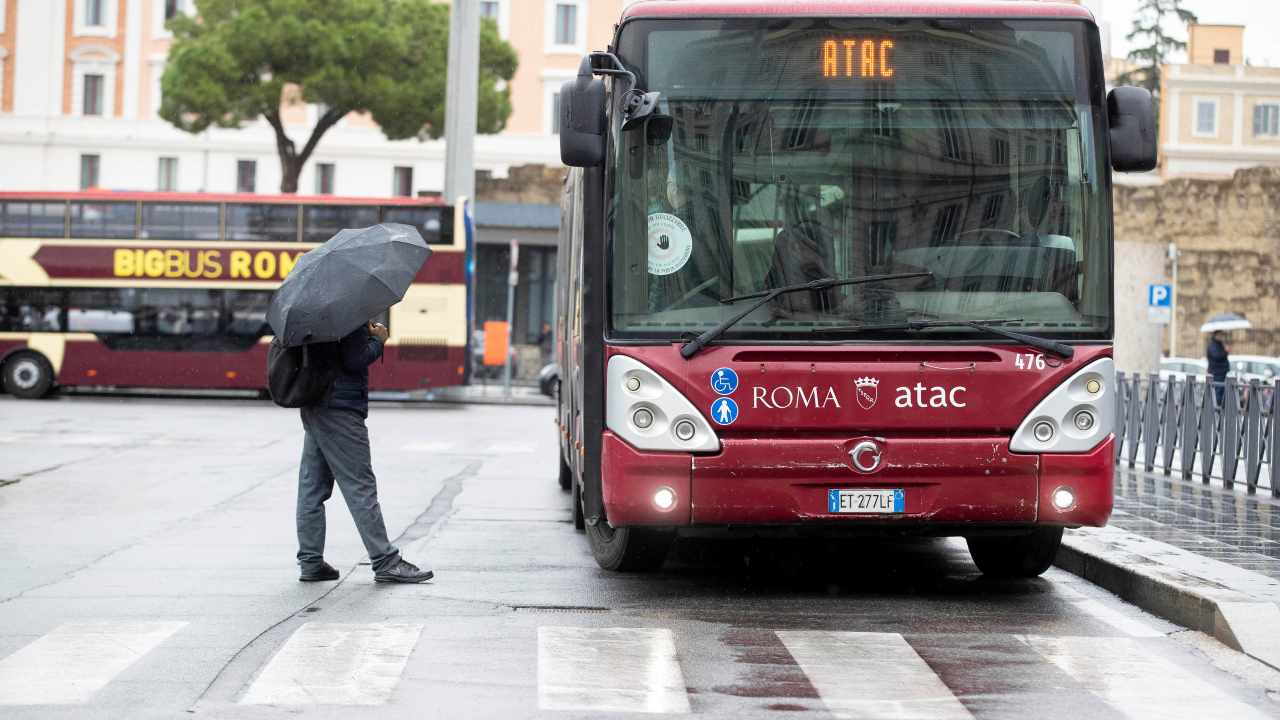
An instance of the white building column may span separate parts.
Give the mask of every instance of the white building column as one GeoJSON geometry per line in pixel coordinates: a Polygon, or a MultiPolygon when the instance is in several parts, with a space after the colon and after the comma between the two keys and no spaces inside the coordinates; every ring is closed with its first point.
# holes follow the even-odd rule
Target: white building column
{"type": "Polygon", "coordinates": [[[140,118],[140,110],[139,106],[141,58],[143,0],[122,0],[126,5],[126,22],[124,60],[123,70],[124,74],[123,117],[130,120],[140,118]]]}

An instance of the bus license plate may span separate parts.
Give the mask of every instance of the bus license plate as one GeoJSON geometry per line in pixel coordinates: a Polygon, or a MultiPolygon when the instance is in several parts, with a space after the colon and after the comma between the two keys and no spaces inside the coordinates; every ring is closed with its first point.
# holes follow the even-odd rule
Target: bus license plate
{"type": "Polygon", "coordinates": [[[903,513],[905,504],[904,491],[900,489],[853,490],[845,489],[830,489],[828,495],[828,509],[830,513],[859,513],[888,514],[903,513]]]}

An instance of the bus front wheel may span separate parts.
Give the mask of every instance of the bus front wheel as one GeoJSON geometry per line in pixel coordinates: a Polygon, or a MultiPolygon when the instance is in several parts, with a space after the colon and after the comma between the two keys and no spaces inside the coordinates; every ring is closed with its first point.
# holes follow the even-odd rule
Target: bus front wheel
{"type": "Polygon", "coordinates": [[[972,559],[985,576],[1000,578],[1029,578],[1039,576],[1051,566],[1060,546],[1063,533],[1063,527],[1041,527],[1025,535],[981,537],[968,537],[967,542],[972,559]]]}
{"type": "Polygon", "coordinates": [[[41,354],[29,351],[23,351],[12,354],[5,362],[3,368],[4,388],[17,397],[31,399],[45,397],[51,390],[54,382],[52,365],[41,354]]]}
{"type": "Polygon", "coordinates": [[[625,572],[654,570],[660,568],[665,561],[674,537],[674,531],[648,528],[612,528],[604,518],[600,518],[595,524],[586,526],[586,533],[594,557],[600,567],[607,570],[625,572]]]}

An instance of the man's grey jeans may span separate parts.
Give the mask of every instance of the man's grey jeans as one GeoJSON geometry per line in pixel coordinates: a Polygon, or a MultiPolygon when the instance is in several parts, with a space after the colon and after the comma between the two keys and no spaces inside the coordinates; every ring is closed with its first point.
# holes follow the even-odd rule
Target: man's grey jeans
{"type": "Polygon", "coordinates": [[[399,560],[399,552],[389,541],[377,496],[376,480],[372,469],[368,433],[364,418],[358,411],[323,407],[303,407],[301,416],[305,437],[300,467],[296,515],[299,548],[297,557],[303,572],[316,568],[323,558],[326,530],[325,502],[331,495],[336,479],[366,549],[375,572],[389,568],[399,560]]]}

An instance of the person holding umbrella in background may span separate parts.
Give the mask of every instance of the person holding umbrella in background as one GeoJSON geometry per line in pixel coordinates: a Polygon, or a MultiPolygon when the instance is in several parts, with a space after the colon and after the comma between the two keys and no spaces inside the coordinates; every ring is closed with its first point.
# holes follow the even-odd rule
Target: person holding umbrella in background
{"type": "Polygon", "coordinates": [[[337,482],[369,556],[376,582],[419,583],[433,578],[433,573],[403,559],[389,540],[379,503],[367,429],[369,368],[382,354],[389,330],[372,320],[401,299],[431,251],[418,232],[408,225],[389,224],[340,232],[324,244],[303,255],[273,297],[267,318],[282,345],[295,346],[337,342],[335,378],[322,399],[299,410],[305,435],[299,472],[296,514],[300,582],[337,580],[341,574],[323,559],[326,530],[325,504],[337,482]]]}
{"type": "Polygon", "coordinates": [[[1207,369],[1213,381],[1216,401],[1219,406],[1222,404],[1225,390],[1225,380],[1230,370],[1229,349],[1225,341],[1225,332],[1232,330],[1248,329],[1252,324],[1242,316],[1232,313],[1226,313],[1212,317],[1200,327],[1202,333],[1210,333],[1210,338],[1206,346],[1207,369]]]}

